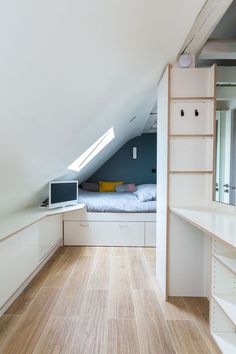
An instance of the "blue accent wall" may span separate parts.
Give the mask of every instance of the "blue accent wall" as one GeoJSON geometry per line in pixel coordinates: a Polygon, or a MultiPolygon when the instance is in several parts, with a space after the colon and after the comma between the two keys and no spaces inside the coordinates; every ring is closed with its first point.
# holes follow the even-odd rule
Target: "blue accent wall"
{"type": "Polygon", "coordinates": [[[96,172],[89,178],[89,182],[90,181],[96,182],[100,180],[111,181],[117,181],[121,180],[127,183],[134,183],[138,184],[151,183],[156,183],[156,173],[152,173],[152,169],[156,169],[156,139],[157,135],[153,133],[148,134],[144,134],[140,136],[134,138],[129,141],[122,147],[96,172]],[[137,159],[135,160],[132,159],[132,148],[137,146],[137,159]]]}

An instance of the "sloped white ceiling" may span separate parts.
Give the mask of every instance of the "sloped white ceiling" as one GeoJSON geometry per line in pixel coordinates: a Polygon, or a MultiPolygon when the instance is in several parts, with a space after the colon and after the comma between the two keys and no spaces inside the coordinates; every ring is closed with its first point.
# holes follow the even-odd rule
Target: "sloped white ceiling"
{"type": "Polygon", "coordinates": [[[110,127],[114,127],[116,138],[103,153],[86,167],[79,176],[80,181],[92,173],[123,144],[132,137],[141,134],[154,103],[157,83],[166,64],[174,60],[205,0],[65,0],[7,0],[0,3],[0,142],[1,146],[0,153],[0,216],[12,212],[16,209],[39,203],[44,194],[43,190],[48,181],[67,174],[67,166],[110,127]],[[136,120],[132,123],[128,122],[136,114],[136,120]]]}

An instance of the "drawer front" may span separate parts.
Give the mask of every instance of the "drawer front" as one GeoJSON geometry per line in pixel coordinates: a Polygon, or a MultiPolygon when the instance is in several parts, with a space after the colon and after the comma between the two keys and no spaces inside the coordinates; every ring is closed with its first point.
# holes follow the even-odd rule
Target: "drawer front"
{"type": "Polygon", "coordinates": [[[156,247],[156,222],[145,222],[145,246],[150,247],[156,247]]]}
{"type": "Polygon", "coordinates": [[[84,245],[107,246],[144,246],[144,222],[90,222],[68,221],[64,221],[64,245],[84,245]]]}
{"type": "Polygon", "coordinates": [[[179,101],[173,101],[171,105],[171,115],[170,134],[213,134],[213,112],[214,108],[213,101],[206,101],[191,101],[187,102],[179,101]],[[195,114],[195,110],[197,110],[197,117],[195,114]],[[180,114],[182,110],[182,115],[180,114]]]}

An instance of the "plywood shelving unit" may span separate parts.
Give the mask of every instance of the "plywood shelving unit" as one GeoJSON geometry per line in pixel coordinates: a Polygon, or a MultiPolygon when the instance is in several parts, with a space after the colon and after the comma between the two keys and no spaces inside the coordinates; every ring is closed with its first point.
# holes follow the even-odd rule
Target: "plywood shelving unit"
{"type": "Polygon", "coordinates": [[[210,326],[212,335],[222,352],[226,354],[236,353],[236,254],[233,242],[234,236],[229,235],[229,244],[225,243],[224,233],[235,229],[235,219],[232,223],[230,217],[221,217],[215,212],[210,213],[209,206],[212,200],[213,190],[215,131],[215,67],[183,69],[168,66],[158,86],[158,134],[157,159],[158,163],[157,174],[157,276],[164,295],[168,301],[168,296],[200,296],[207,297],[210,301],[210,326]],[[206,222],[210,215],[214,222],[209,229],[206,222]],[[219,229],[223,236],[218,235],[219,229]],[[191,221],[191,214],[195,221],[191,221]]]}

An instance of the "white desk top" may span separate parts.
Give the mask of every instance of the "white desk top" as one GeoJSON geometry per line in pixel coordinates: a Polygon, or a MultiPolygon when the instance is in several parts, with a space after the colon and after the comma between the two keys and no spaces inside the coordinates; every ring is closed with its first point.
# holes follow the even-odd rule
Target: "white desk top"
{"type": "Polygon", "coordinates": [[[85,204],[77,204],[79,205],[70,206],[62,208],[53,209],[36,207],[37,208],[32,208],[26,209],[21,212],[15,213],[4,219],[0,221],[0,242],[14,234],[39,221],[48,216],[56,215],[58,214],[62,214],[73,211],[85,208],[85,204]]]}
{"type": "Polygon", "coordinates": [[[196,208],[170,208],[171,212],[179,216],[193,225],[198,228],[212,236],[216,237],[225,242],[232,247],[236,247],[236,214],[223,212],[212,209],[196,208]]]}

